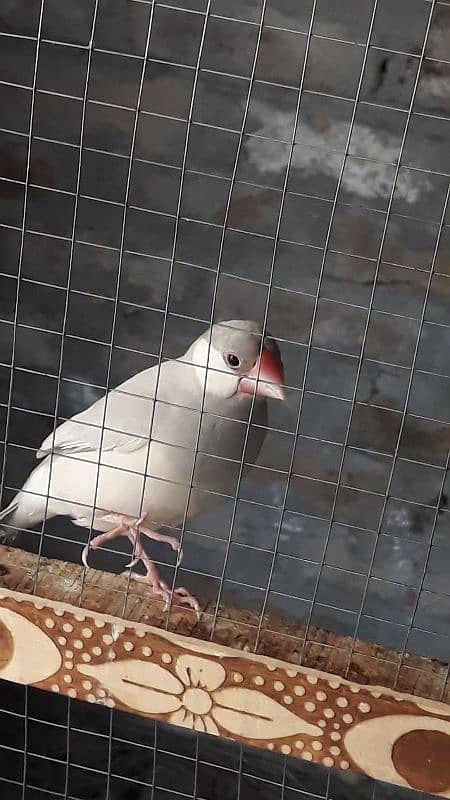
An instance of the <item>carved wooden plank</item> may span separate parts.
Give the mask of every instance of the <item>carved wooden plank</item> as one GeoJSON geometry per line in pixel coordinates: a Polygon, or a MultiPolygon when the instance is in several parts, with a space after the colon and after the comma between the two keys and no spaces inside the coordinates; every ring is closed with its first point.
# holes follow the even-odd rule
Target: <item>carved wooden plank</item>
{"type": "MultiPolygon", "coordinates": [[[[151,597],[144,586],[134,583],[129,586],[127,577],[93,569],[86,570],[81,565],[54,559],[45,558],[17,548],[0,545],[0,587],[27,593],[35,593],[43,597],[159,627],[200,639],[210,640],[215,604],[203,601],[201,617],[179,607],[173,607],[168,617],[161,604],[151,597]]],[[[375,684],[432,699],[450,701],[450,682],[448,678],[448,665],[438,661],[400,653],[375,644],[357,641],[355,651],[349,662],[349,649],[352,639],[323,629],[314,629],[314,641],[304,642],[304,629],[299,625],[272,614],[265,614],[265,626],[259,637],[258,652],[266,656],[347,677],[360,684],[375,684]]],[[[241,650],[254,651],[259,616],[248,610],[238,609],[224,602],[220,607],[213,641],[241,650]]]]}
{"type": "Polygon", "coordinates": [[[77,608],[63,603],[2,589],[0,593],[0,677],[51,691],[149,716],[171,723],[344,770],[357,770],[374,778],[450,798],[450,706],[381,688],[358,685],[333,675],[163,631],[147,625],[77,608]]]}

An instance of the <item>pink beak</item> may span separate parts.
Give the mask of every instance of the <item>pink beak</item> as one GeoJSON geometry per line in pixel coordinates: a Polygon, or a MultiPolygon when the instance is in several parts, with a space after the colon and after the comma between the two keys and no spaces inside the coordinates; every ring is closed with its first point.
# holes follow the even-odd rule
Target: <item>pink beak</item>
{"type": "Polygon", "coordinates": [[[248,374],[240,380],[238,391],[241,393],[253,395],[256,389],[256,395],[269,397],[281,400],[285,400],[285,394],[282,387],[284,382],[284,368],[282,362],[277,353],[265,348],[252,369],[248,374]]]}

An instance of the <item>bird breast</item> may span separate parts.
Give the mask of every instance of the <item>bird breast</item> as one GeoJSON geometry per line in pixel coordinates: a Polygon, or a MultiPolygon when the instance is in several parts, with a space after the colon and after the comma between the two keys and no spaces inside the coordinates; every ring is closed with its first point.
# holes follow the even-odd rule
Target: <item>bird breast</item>
{"type": "Polygon", "coordinates": [[[264,438],[265,409],[265,402],[261,402],[255,410],[250,431],[247,420],[240,418],[246,416],[239,407],[237,414],[231,405],[226,411],[226,415],[210,411],[203,412],[157,403],[155,410],[147,473],[160,479],[185,484],[190,482],[194,468],[194,485],[216,492],[227,493],[235,486],[235,478],[245,454],[245,461],[252,463],[256,460],[264,438]]]}

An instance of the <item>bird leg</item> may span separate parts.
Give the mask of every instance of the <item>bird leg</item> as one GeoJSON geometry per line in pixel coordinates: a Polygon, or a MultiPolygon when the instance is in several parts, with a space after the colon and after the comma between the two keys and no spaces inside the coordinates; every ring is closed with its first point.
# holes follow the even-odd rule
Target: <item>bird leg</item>
{"type": "Polygon", "coordinates": [[[189,593],[187,589],[183,587],[178,587],[172,592],[165,581],[163,581],[155,564],[147,555],[144,550],[140,540],[135,549],[136,558],[130,563],[132,565],[141,559],[146,571],[146,575],[142,575],[132,572],[131,577],[138,582],[146,584],[150,586],[152,591],[156,596],[160,596],[164,601],[164,611],[169,608],[171,600],[176,604],[183,605],[187,605],[198,613],[200,609],[197,599],[189,593]]]}
{"type": "Polygon", "coordinates": [[[143,533],[154,540],[168,543],[174,551],[178,551],[179,555],[177,563],[179,563],[182,555],[179,541],[174,537],[165,535],[144,526],[142,525],[146,518],[146,513],[139,518],[113,513],[109,513],[98,517],[99,521],[106,522],[117,523],[114,528],[93,538],[84,549],[82,553],[82,562],[87,566],[87,556],[89,548],[95,549],[112,540],[126,534],[132,543],[135,555],[133,559],[127,566],[129,569],[141,560],[141,555],[137,555],[138,550],[144,552],[140,544],[140,537],[143,533]]]}
{"type": "Polygon", "coordinates": [[[168,543],[178,554],[177,566],[180,562],[182,557],[180,542],[174,537],[162,534],[144,525],[146,514],[138,518],[111,513],[103,515],[99,518],[103,522],[117,523],[114,528],[93,538],[85,547],[82,552],[82,562],[88,568],[87,556],[90,548],[95,549],[107,542],[124,535],[129,538],[133,546],[134,556],[125,569],[131,569],[141,560],[146,570],[146,575],[131,573],[131,577],[139,582],[146,583],[155,595],[162,597],[165,603],[165,610],[169,607],[171,599],[178,602],[189,606],[198,612],[199,608],[198,601],[183,587],[177,588],[172,592],[166,583],[162,580],[158,569],[154,563],[147,555],[143,547],[141,539],[142,534],[154,540],[168,543]]]}

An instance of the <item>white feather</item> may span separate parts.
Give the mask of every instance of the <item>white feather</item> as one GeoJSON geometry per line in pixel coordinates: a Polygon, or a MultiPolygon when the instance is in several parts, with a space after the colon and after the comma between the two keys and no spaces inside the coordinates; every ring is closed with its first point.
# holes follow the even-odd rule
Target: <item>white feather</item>
{"type": "MultiPolygon", "coordinates": [[[[243,456],[245,425],[250,406],[249,398],[236,393],[238,377],[225,369],[222,354],[209,347],[207,339],[201,338],[194,343],[183,357],[146,370],[131,378],[86,409],[62,424],[44,440],[36,455],[40,461],[10,506],[3,513],[3,524],[25,528],[56,515],[68,515],[79,525],[90,526],[94,512],[96,530],[108,530],[112,525],[99,519],[106,511],[138,517],[144,510],[153,526],[180,524],[186,512],[189,517],[218,502],[213,492],[234,492],[238,466],[243,456]],[[200,452],[196,459],[195,447],[200,427],[200,452]],[[189,487],[194,474],[194,491],[189,487]]],[[[266,410],[265,401],[258,399],[255,405],[257,420],[264,425],[266,410]]],[[[260,441],[255,440],[253,447],[259,450],[265,435],[261,428],[260,441]]]]}

